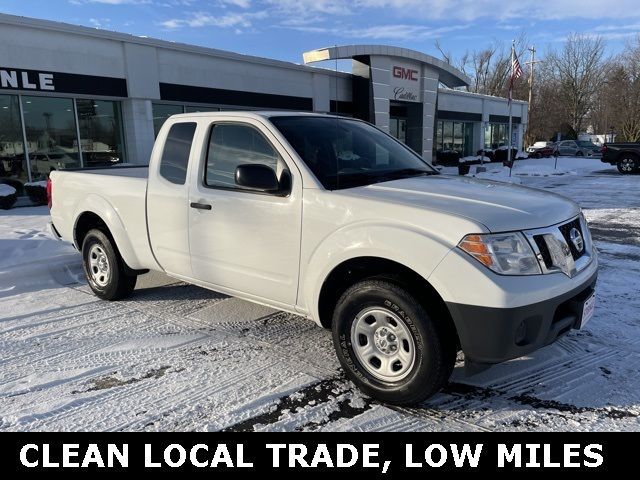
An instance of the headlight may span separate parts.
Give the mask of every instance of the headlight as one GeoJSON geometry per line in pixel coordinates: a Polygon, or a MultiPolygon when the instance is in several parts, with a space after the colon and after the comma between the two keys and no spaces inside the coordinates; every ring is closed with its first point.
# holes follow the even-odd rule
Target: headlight
{"type": "Polygon", "coordinates": [[[500,234],[486,234],[480,235],[476,234],[468,235],[462,239],[458,247],[495,272],[504,275],[526,275],[541,274],[540,265],[533,251],[522,233],[516,232],[500,234]]]}

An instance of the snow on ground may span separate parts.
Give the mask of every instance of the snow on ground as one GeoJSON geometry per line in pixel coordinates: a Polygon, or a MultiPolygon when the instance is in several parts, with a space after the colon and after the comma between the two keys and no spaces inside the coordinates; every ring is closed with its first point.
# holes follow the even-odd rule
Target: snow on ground
{"type": "MultiPolygon", "coordinates": [[[[0,430],[362,430],[366,431],[513,430],[640,430],[640,295],[640,175],[624,176],[596,160],[559,158],[559,166],[575,175],[517,176],[526,184],[566,195],[581,203],[591,224],[601,263],[596,314],[584,331],[574,331],[556,343],[529,356],[502,364],[474,377],[464,377],[460,361],[448,387],[422,406],[411,408],[391,408],[369,400],[344,379],[333,351],[330,334],[307,320],[181,283],[159,274],[143,275],[132,299],[114,303],[102,302],[93,296],[82,278],[80,256],[71,248],[46,235],[47,207],[13,209],[0,215],[0,430]]],[[[548,165],[549,159],[518,161],[513,171],[525,171],[548,165]]]]}

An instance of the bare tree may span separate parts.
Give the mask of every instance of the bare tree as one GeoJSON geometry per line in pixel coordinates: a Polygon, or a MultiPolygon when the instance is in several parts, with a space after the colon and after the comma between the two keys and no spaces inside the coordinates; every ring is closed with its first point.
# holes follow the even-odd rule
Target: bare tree
{"type": "MultiPolygon", "coordinates": [[[[472,84],[468,87],[471,92],[497,96],[506,96],[509,86],[511,45],[500,42],[494,42],[488,47],[478,50],[468,51],[456,61],[453,60],[450,53],[446,52],[437,40],[436,47],[446,62],[455,66],[472,79],[472,84]]],[[[526,37],[523,32],[516,41],[516,52],[520,58],[526,49],[526,37]]],[[[526,99],[526,95],[522,97],[520,91],[516,90],[513,98],[526,99]]]]}
{"type": "Polygon", "coordinates": [[[619,128],[623,140],[631,142],[640,142],[640,33],[633,43],[628,43],[622,56],[621,68],[624,73],[622,87],[619,93],[620,104],[619,119],[620,123],[619,128]]]}
{"type": "Polygon", "coordinates": [[[575,34],[571,34],[566,40],[561,51],[551,50],[547,55],[546,59],[552,71],[552,76],[557,79],[560,90],[560,99],[564,109],[567,122],[576,133],[580,133],[584,126],[584,121],[594,106],[596,95],[603,85],[605,79],[604,42],[601,37],[593,37],[575,34]]]}

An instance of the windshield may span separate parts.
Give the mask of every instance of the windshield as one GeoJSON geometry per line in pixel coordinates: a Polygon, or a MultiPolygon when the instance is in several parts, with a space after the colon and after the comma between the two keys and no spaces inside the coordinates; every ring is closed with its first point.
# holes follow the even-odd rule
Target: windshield
{"type": "Polygon", "coordinates": [[[580,147],[596,148],[597,146],[591,142],[589,141],[579,141],[577,142],[580,147]]]}
{"type": "Polygon", "coordinates": [[[348,188],[415,176],[436,175],[437,171],[409,148],[367,123],[338,117],[296,117],[276,116],[270,119],[326,189],[331,190],[348,188]]]}

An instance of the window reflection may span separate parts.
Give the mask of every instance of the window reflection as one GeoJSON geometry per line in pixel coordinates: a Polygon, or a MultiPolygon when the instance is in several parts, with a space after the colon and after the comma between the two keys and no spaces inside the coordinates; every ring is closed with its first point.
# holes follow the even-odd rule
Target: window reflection
{"type": "Polygon", "coordinates": [[[487,126],[485,133],[485,149],[495,149],[508,144],[508,124],[503,124],[492,123],[487,126]]]}
{"type": "Polygon", "coordinates": [[[72,99],[41,97],[22,97],[25,128],[28,146],[30,167],[33,181],[45,180],[50,171],[69,168],[75,168],[80,166],[79,159],[76,123],[72,99]]]}
{"type": "Polygon", "coordinates": [[[76,103],[77,107],[83,161],[84,167],[98,167],[111,166],[124,161],[123,156],[122,128],[119,102],[77,99],[76,103]]]}
{"type": "Polygon", "coordinates": [[[473,123],[467,122],[443,121],[436,122],[436,134],[435,138],[436,152],[456,152],[461,156],[466,156],[473,155],[473,123]]]}
{"type": "Polygon", "coordinates": [[[14,187],[19,195],[23,195],[23,184],[28,181],[28,172],[25,160],[25,156],[19,107],[19,100],[18,96],[12,95],[0,95],[0,183],[8,184],[14,187]]]}
{"type": "Polygon", "coordinates": [[[172,115],[184,113],[184,108],[182,105],[178,105],[162,104],[156,103],[152,104],[153,118],[155,137],[157,137],[161,128],[167,119],[172,115]]]}

